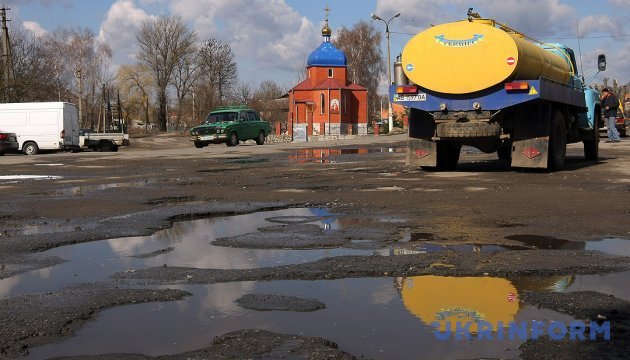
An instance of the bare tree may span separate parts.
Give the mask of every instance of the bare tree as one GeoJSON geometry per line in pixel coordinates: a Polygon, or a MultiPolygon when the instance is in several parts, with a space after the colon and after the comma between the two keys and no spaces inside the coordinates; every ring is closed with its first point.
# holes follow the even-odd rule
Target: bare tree
{"type": "Polygon", "coordinates": [[[144,22],[136,35],[139,47],[137,58],[142,63],[150,70],[154,79],[157,91],[157,97],[159,109],[158,114],[158,122],[162,131],[167,131],[167,88],[176,67],[181,57],[188,53],[195,43],[197,37],[196,32],[189,30],[181,18],[176,16],[166,16],[144,22]]]}
{"type": "MultiPolygon", "coordinates": [[[[10,34],[12,51],[14,76],[12,83],[12,98],[8,99],[3,99],[3,101],[16,101],[20,102],[37,101],[58,101],[62,99],[62,91],[68,86],[70,79],[63,76],[55,70],[61,67],[61,61],[56,62],[54,58],[48,56],[45,39],[36,37],[31,33],[23,29],[10,28],[10,34]]],[[[4,69],[0,69],[0,75],[5,76],[2,73],[4,69]]],[[[0,89],[3,96],[5,93],[4,89],[0,89]]]]}
{"type": "Polygon", "coordinates": [[[178,60],[170,83],[176,89],[177,107],[176,129],[180,126],[184,106],[183,105],[185,96],[192,92],[194,84],[196,81],[199,73],[200,65],[197,59],[198,53],[195,47],[192,46],[186,50],[178,60]]]}
{"type": "Polygon", "coordinates": [[[213,38],[204,42],[201,47],[199,55],[199,60],[203,75],[201,81],[203,86],[210,92],[207,95],[211,96],[210,102],[214,104],[215,96],[218,103],[222,105],[225,101],[225,96],[233,89],[237,82],[237,66],[235,60],[235,56],[229,44],[220,41],[213,38]]]}
{"type": "Polygon", "coordinates": [[[233,94],[232,100],[237,103],[242,104],[249,104],[254,96],[254,92],[252,86],[249,82],[239,82],[233,94]]]}
{"type": "Polygon", "coordinates": [[[337,38],[333,41],[335,46],[345,53],[348,61],[348,74],[351,81],[367,88],[369,97],[370,114],[375,114],[378,110],[380,104],[378,93],[378,87],[380,76],[384,73],[385,67],[380,45],[382,38],[381,33],[377,32],[373,25],[364,21],[361,21],[353,26],[351,30],[342,27],[338,32],[337,38]]]}
{"type": "Polygon", "coordinates": [[[288,102],[288,98],[281,98],[287,91],[272,81],[262,81],[253,97],[252,106],[261,113],[265,120],[275,123],[281,123],[286,122],[287,116],[288,102]]]}

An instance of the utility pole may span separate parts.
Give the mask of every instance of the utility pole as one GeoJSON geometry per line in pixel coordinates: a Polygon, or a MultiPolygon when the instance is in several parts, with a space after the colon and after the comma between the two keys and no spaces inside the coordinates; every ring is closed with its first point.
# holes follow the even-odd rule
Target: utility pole
{"type": "Polygon", "coordinates": [[[14,77],[12,59],[12,55],[7,24],[7,21],[11,21],[6,16],[6,11],[11,9],[2,7],[0,10],[2,25],[2,42],[3,52],[4,78],[4,83],[5,101],[10,102],[10,93],[11,83],[14,77]]]}

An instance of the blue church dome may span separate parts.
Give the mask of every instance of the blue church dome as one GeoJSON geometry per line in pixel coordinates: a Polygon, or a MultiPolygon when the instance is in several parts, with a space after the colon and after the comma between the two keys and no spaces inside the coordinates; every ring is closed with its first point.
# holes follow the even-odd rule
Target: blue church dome
{"type": "Polygon", "coordinates": [[[347,66],[347,60],[345,54],[334,46],[330,41],[324,41],[317,49],[310,54],[307,60],[307,66],[347,66]]]}
{"type": "Polygon", "coordinates": [[[326,18],[326,22],[322,31],[322,35],[324,38],[324,42],[315,50],[310,54],[307,60],[307,66],[341,66],[345,67],[347,64],[347,60],[345,54],[334,46],[330,41],[332,31],[328,25],[328,19],[326,18]]]}

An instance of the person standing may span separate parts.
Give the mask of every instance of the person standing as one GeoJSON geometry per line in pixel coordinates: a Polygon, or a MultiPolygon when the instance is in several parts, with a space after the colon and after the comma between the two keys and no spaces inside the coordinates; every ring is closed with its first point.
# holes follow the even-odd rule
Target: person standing
{"type": "Polygon", "coordinates": [[[603,88],[601,98],[601,103],[604,113],[605,122],[607,129],[608,140],[605,142],[620,142],[620,135],[616,128],[616,120],[617,112],[619,105],[619,99],[607,88],[603,88]]]}

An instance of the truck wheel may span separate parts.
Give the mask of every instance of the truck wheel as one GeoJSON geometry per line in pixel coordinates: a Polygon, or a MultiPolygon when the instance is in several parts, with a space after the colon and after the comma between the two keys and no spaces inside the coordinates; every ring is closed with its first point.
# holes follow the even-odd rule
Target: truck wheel
{"type": "MultiPolygon", "coordinates": [[[[590,161],[598,161],[599,144],[600,136],[599,129],[596,125],[593,128],[593,133],[591,139],[587,139],[583,140],[584,148],[584,152],[585,160],[590,161]]],[[[597,114],[595,119],[594,124],[599,124],[600,119],[601,115],[597,114]]]]}
{"type": "Polygon", "coordinates": [[[506,161],[510,161],[512,157],[512,146],[510,145],[511,146],[502,147],[497,150],[498,159],[506,161]]]}
{"type": "Polygon", "coordinates": [[[24,154],[27,155],[36,155],[39,151],[39,149],[36,143],[32,142],[27,142],[29,143],[24,144],[22,149],[24,154]]]}
{"type": "Polygon", "coordinates": [[[197,141],[195,141],[194,144],[196,148],[203,148],[205,146],[203,142],[197,141]]]}
{"type": "Polygon", "coordinates": [[[461,145],[452,143],[444,143],[438,142],[436,152],[437,150],[437,163],[436,170],[453,170],[455,169],[459,159],[461,147],[461,145]]]}
{"type": "Polygon", "coordinates": [[[102,152],[110,152],[115,151],[114,148],[116,146],[109,141],[101,141],[99,144],[99,151],[102,152]]]}
{"type": "Polygon", "coordinates": [[[564,166],[566,157],[566,134],[564,122],[564,118],[561,112],[555,109],[551,120],[550,135],[548,155],[548,170],[560,171],[564,166]]]}
{"type": "Polygon", "coordinates": [[[232,132],[226,143],[227,146],[235,146],[239,144],[239,140],[238,135],[236,132],[232,132]]]}
{"type": "Polygon", "coordinates": [[[261,130],[256,140],[256,144],[259,145],[263,145],[265,141],[265,134],[263,130],[261,130]]]}

